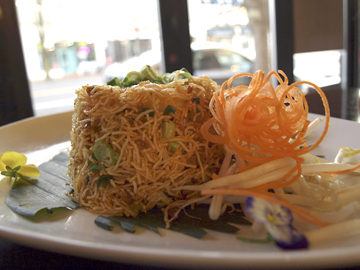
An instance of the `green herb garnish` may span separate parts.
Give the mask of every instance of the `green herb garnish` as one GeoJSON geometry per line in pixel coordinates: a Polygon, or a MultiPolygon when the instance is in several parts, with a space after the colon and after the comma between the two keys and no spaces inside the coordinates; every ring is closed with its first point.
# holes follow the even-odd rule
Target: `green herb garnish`
{"type": "Polygon", "coordinates": [[[175,136],[176,126],[174,122],[173,121],[169,121],[167,122],[163,122],[161,126],[162,136],[166,139],[170,139],[174,137],[175,136]]]}
{"type": "Polygon", "coordinates": [[[100,140],[96,142],[93,148],[94,155],[97,160],[109,166],[111,166],[115,164],[117,160],[118,156],[118,155],[109,144],[102,140],[100,140]]]}
{"type": "Polygon", "coordinates": [[[115,178],[114,177],[109,175],[103,175],[101,176],[100,176],[98,180],[97,187],[100,188],[105,186],[109,184],[111,179],[115,178]]]}
{"type": "MultiPolygon", "coordinates": [[[[142,81],[149,81],[153,83],[162,84],[166,84],[171,82],[174,80],[177,71],[170,73],[166,73],[163,75],[157,75],[154,69],[150,65],[146,65],[139,71],[130,71],[122,81],[121,81],[116,77],[111,80],[106,84],[114,86],[119,86],[122,88],[131,87],[129,86],[135,85],[142,81]]],[[[191,79],[192,75],[184,68],[181,68],[177,79],[191,79]]]]}
{"type": "Polygon", "coordinates": [[[174,114],[176,111],[177,110],[173,107],[169,105],[165,108],[164,113],[165,115],[174,114]]]}

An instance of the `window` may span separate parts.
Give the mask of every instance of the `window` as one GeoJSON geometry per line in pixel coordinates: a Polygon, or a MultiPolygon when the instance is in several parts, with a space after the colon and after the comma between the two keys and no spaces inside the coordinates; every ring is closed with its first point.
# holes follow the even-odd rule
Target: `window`
{"type": "Polygon", "coordinates": [[[43,115],[71,110],[75,96],[75,89],[87,84],[104,84],[106,79],[104,69],[113,64],[115,65],[137,57],[145,52],[152,50],[160,50],[160,38],[157,0],[104,0],[100,2],[92,0],[16,0],[16,4],[27,74],[29,79],[34,111],[35,115],[43,115]],[[137,12],[133,12],[135,6],[137,12]]]}

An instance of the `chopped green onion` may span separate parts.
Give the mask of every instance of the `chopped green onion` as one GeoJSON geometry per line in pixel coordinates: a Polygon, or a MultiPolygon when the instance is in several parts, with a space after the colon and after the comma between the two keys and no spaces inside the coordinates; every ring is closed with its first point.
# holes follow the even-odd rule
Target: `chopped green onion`
{"type": "Polygon", "coordinates": [[[164,84],[163,77],[165,76],[161,75],[158,75],[156,80],[152,82],[159,84],[164,84]]]}
{"type": "Polygon", "coordinates": [[[93,151],[95,156],[97,160],[104,163],[109,166],[111,166],[115,164],[117,160],[118,156],[118,155],[109,144],[102,140],[100,140],[96,142],[93,148],[93,151]]]}
{"type": "MultiPolygon", "coordinates": [[[[147,114],[152,117],[153,117],[155,113],[154,112],[154,111],[150,112],[147,114]]],[[[141,112],[144,112],[150,109],[147,107],[145,108],[143,108],[141,112]]]]}
{"type": "Polygon", "coordinates": [[[172,121],[168,121],[170,122],[163,122],[163,124],[161,126],[162,132],[162,136],[167,139],[170,139],[174,137],[175,135],[176,126],[174,122],[172,121]]]}
{"type": "Polygon", "coordinates": [[[113,79],[107,82],[107,85],[116,86],[120,86],[120,82],[119,78],[115,77],[113,79]]]}
{"type": "Polygon", "coordinates": [[[184,67],[179,70],[190,74],[190,72],[184,67]]]}
{"type": "MultiPolygon", "coordinates": [[[[178,79],[191,79],[192,75],[188,72],[187,72],[180,70],[180,72],[177,78],[178,79]]],[[[172,72],[169,76],[169,80],[172,81],[175,79],[175,74],[176,76],[177,71],[172,72]]]]}
{"type": "Polygon", "coordinates": [[[89,165],[91,166],[89,166],[91,171],[99,171],[103,168],[101,166],[97,164],[90,161],[89,160],[89,165]]]}
{"type": "Polygon", "coordinates": [[[134,71],[129,72],[126,76],[127,77],[134,80],[137,84],[138,83],[143,80],[143,79],[140,72],[134,71]]]}
{"type": "Polygon", "coordinates": [[[177,110],[173,107],[169,105],[165,108],[164,113],[164,114],[169,115],[170,114],[174,114],[176,111],[177,110]]]}
{"type": "Polygon", "coordinates": [[[166,84],[172,81],[169,79],[170,73],[167,73],[163,75],[162,78],[163,83],[166,84]]]}
{"type": "Polygon", "coordinates": [[[140,70],[140,72],[141,74],[144,79],[147,79],[151,81],[155,81],[157,79],[157,75],[155,71],[150,67],[152,66],[146,65],[140,70]]]}
{"type": "Polygon", "coordinates": [[[193,100],[193,102],[197,102],[195,103],[200,104],[200,98],[196,97],[194,97],[193,100]]]}
{"type": "Polygon", "coordinates": [[[97,187],[100,188],[105,186],[109,184],[111,179],[113,179],[113,176],[107,175],[103,175],[101,176],[100,176],[98,180],[97,187]]]}
{"type": "Polygon", "coordinates": [[[120,87],[123,88],[129,87],[133,85],[136,85],[137,84],[136,81],[128,77],[125,77],[121,83],[120,82],[120,87]]]}
{"type": "Polygon", "coordinates": [[[180,145],[180,143],[176,142],[171,142],[170,145],[170,151],[174,152],[174,153],[179,149],[180,145]]]}

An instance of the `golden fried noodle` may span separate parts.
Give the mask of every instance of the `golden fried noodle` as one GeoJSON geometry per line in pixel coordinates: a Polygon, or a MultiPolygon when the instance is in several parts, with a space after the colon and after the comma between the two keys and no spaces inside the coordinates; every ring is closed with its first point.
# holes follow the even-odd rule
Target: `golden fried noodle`
{"type": "Polygon", "coordinates": [[[200,126],[212,117],[208,105],[213,93],[219,89],[218,85],[207,77],[193,77],[190,81],[186,79],[176,80],[169,84],[163,85],[146,82],[125,89],[115,86],[84,86],[77,91],[72,122],[70,159],[68,173],[71,179],[71,186],[74,192],[70,196],[77,202],[92,212],[106,216],[137,216],[139,212],[146,212],[156,206],[163,207],[165,211],[165,220],[169,221],[170,209],[178,209],[189,200],[202,197],[199,191],[186,191],[175,188],[185,185],[203,183],[211,179],[212,174],[219,170],[224,153],[223,147],[206,141],[200,133],[200,126]],[[113,157],[113,162],[100,160],[94,152],[94,145],[107,145],[106,149],[113,157]]]}

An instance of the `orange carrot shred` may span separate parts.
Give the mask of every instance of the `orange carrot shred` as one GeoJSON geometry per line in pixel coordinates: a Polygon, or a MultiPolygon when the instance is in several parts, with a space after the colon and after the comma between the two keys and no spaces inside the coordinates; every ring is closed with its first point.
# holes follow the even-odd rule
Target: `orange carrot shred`
{"type": "Polygon", "coordinates": [[[282,70],[278,72],[272,71],[265,77],[264,71],[258,71],[254,74],[241,73],[231,78],[223,84],[218,92],[214,94],[210,102],[209,107],[213,117],[201,126],[200,130],[204,138],[214,143],[225,144],[236,152],[239,157],[255,166],[283,157],[290,157],[297,160],[297,173],[294,178],[284,182],[285,178],[269,185],[273,188],[281,187],[291,184],[301,173],[301,162],[298,157],[311,151],[320,144],[328,131],[330,116],[328,103],[325,95],[321,89],[311,82],[301,81],[288,85],[288,79],[282,70]],[[303,92],[296,87],[302,84],[309,84],[319,93],[324,105],[326,118],[324,130],[320,137],[311,147],[307,147],[305,136],[309,124],[308,117],[308,106],[303,92]],[[247,76],[253,78],[248,86],[231,86],[232,81],[241,76],[247,76]],[[271,76],[275,76],[279,83],[275,90],[270,81],[271,76]]]}
{"type": "MultiPolygon", "coordinates": [[[[258,71],[253,74],[247,73],[240,73],[223,83],[219,91],[214,94],[209,104],[209,109],[214,117],[203,124],[200,130],[204,138],[214,143],[227,145],[228,148],[234,150],[238,156],[255,167],[261,164],[283,157],[291,157],[296,161],[296,165],[283,177],[273,182],[246,189],[225,189],[203,190],[201,194],[228,194],[257,197],[280,204],[292,210],[300,217],[310,222],[323,226],[328,225],[306,211],[293,205],[284,199],[265,190],[285,187],[296,181],[301,175],[301,165],[303,161],[299,156],[310,152],[322,142],[329,128],[330,116],[329,104],[323,91],[313,83],[306,81],[295,82],[289,85],[288,78],[282,70],[269,72],[266,77],[264,71],[258,71]],[[304,93],[296,87],[302,84],[307,84],[313,87],[321,97],[325,111],[325,127],[320,137],[311,147],[306,145],[305,135],[309,125],[308,116],[308,105],[304,93]],[[230,84],[237,78],[243,76],[252,77],[249,86],[234,86],[230,84]],[[279,83],[275,90],[270,81],[273,75],[279,83]]],[[[241,172],[247,169],[240,168],[235,172],[241,172]]],[[[342,172],[350,172],[350,169],[342,172]]],[[[335,174],[337,172],[327,172],[335,174]]]]}

